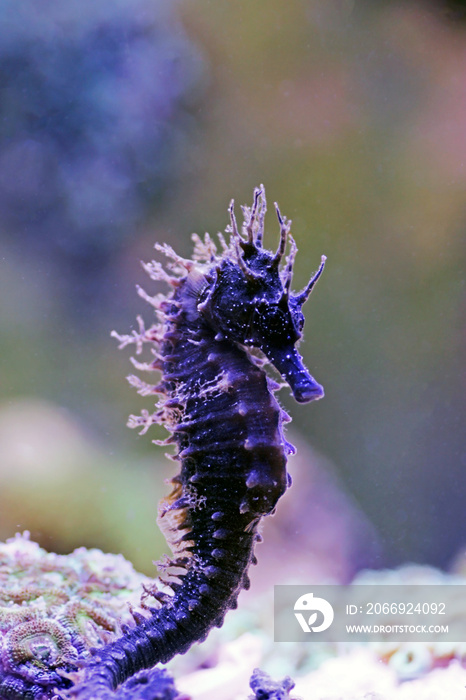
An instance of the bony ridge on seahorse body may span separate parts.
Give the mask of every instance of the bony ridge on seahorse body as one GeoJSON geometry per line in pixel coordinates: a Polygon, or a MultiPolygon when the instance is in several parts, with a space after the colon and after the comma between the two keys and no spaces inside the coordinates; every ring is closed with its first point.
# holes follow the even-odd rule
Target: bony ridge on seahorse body
{"type": "Polygon", "coordinates": [[[161,398],[155,412],[130,417],[129,425],[144,432],[154,423],[162,423],[171,434],[163,443],[174,442],[182,469],[172,481],[173,491],[159,506],[159,523],[174,554],[168,564],[170,595],[155,588],[150,593],[156,601],[145,616],[135,615],[135,627],[127,628],[118,640],[96,651],[84,670],[83,681],[70,691],[82,700],[112,697],[112,690],[137,671],[185,652],[194,641],[204,640],[212,626],[221,626],[227,609],[236,608],[239,591],[249,586],[248,567],[256,561],[253,551],[260,519],[274,511],[277,501],[291,482],[286,470],[287,455],[294,449],[284,438],[283,423],[289,419],[273,395],[280,386],[263,371],[264,362],[251,351],[258,348],[289,385],[296,400],[302,403],[322,398],[323,390],[304,366],[295,345],[302,337],[304,318],[301,310],[323,270],[325,257],[306,287],[298,294],[291,293],[292,271],[297,248],[289,232],[290,224],[275,205],[280,228],[280,243],[275,253],[263,248],[266,195],[263,186],[255,189],[252,207],[243,207],[244,223],[239,232],[232,201],[229,208],[228,244],[220,233],[221,253],[207,233],[204,241],[194,234],[195,247],[192,260],[182,259],[168,245],[155,246],[170,258],[167,272],[157,260],[144,265],[151,278],[168,282],[172,291],[151,297],[140,288],[138,293],[154,307],[160,322],[147,330],[139,317],[139,330],[127,335],[112,334],[120,341],[120,347],[135,343],[137,355],[149,344],[154,358],[147,364],[132,360],[137,369],[161,371],[162,377],[157,384],[145,383],[133,375],[128,379],[142,395],[158,394],[161,398]],[[282,265],[288,238],[290,251],[282,265]]]}

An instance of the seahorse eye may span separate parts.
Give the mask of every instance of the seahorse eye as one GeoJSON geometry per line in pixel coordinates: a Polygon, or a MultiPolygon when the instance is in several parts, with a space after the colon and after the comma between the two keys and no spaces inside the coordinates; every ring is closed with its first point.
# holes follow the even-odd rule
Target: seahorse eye
{"type": "Polygon", "coordinates": [[[277,330],[283,328],[286,322],[286,317],[283,311],[276,307],[269,306],[265,312],[265,322],[270,329],[275,329],[277,330]]]}
{"type": "Polygon", "coordinates": [[[254,323],[262,336],[269,340],[280,335],[286,331],[289,325],[289,320],[286,315],[281,309],[274,305],[262,304],[255,311],[254,323]]]}

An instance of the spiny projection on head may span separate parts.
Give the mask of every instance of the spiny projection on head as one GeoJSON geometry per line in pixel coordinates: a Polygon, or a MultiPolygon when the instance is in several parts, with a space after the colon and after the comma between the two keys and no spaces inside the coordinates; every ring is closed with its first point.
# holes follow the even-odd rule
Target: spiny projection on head
{"type": "Polygon", "coordinates": [[[165,564],[171,593],[162,592],[155,583],[145,602],[147,616],[135,615],[135,627],[126,630],[120,639],[98,650],[85,668],[84,681],[70,691],[82,700],[112,697],[112,690],[137,671],[185,652],[193,642],[204,639],[212,627],[222,625],[226,611],[236,607],[239,591],[249,586],[248,567],[255,562],[254,546],[259,537],[257,530],[261,517],[271,514],[290,482],[286,469],[287,456],[294,449],[284,438],[283,423],[289,420],[273,395],[281,386],[264,372],[263,365],[269,360],[290,387],[296,400],[302,403],[321,398],[324,390],[307,371],[295,346],[302,336],[304,317],[301,310],[323,270],[325,257],[305,288],[298,294],[291,293],[292,271],[297,248],[289,232],[290,224],[275,205],[280,228],[280,242],[275,253],[262,247],[266,206],[264,186],[255,189],[252,207],[243,207],[244,223],[239,232],[232,202],[230,208],[229,242],[219,233],[221,252],[207,233],[203,241],[194,233],[194,255],[189,261],[180,257],[167,245],[155,245],[170,258],[166,271],[158,261],[143,265],[153,280],[167,282],[171,289],[167,295],[150,296],[140,288],[137,292],[154,307],[160,323],[147,329],[139,317],[139,329],[126,337],[113,333],[123,347],[134,343],[137,355],[148,345],[154,357],[147,363],[131,360],[138,370],[161,372],[161,380],[153,385],[132,376],[128,378],[140,394],[161,396],[155,412],[130,417],[129,425],[145,433],[153,423],[163,424],[171,434],[163,443],[175,443],[181,468],[172,481],[172,492],[159,506],[159,523],[174,554],[165,564]],[[266,358],[259,358],[251,349],[259,349],[266,358]],[[290,251],[282,265],[288,238],[290,251]]]}

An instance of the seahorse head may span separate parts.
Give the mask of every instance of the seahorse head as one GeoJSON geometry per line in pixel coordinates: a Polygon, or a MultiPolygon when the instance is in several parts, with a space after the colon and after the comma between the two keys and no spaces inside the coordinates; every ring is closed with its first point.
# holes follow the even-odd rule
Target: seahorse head
{"type": "Polygon", "coordinates": [[[260,349],[271,362],[289,385],[296,400],[302,403],[321,398],[324,394],[323,389],[313,378],[304,366],[296,347],[302,336],[304,316],[301,310],[323,269],[325,262],[323,255],[318,269],[304,289],[298,294],[291,293],[292,270],[297,247],[289,232],[291,223],[282,216],[276,203],[275,206],[280,226],[280,242],[277,251],[273,253],[263,248],[262,244],[266,206],[264,186],[255,189],[252,208],[243,207],[244,221],[241,235],[238,230],[232,202],[229,209],[231,222],[229,229],[232,236],[230,247],[225,249],[226,253],[216,265],[214,281],[199,300],[198,309],[221,336],[242,345],[260,349]],[[290,252],[284,266],[280,265],[285,252],[288,237],[291,242],[290,252]]]}

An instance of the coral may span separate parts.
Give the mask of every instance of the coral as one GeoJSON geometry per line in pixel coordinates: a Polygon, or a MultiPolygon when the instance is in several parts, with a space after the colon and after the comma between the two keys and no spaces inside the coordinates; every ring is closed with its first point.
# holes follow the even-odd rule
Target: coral
{"type": "Polygon", "coordinates": [[[124,626],[134,624],[131,606],[138,606],[141,586],[149,582],[145,577],[136,573],[131,565],[120,555],[104,554],[98,550],[78,549],[66,556],[48,553],[29,539],[27,532],[0,545],[0,700],[15,700],[30,697],[45,699],[55,697],[55,688],[71,686],[71,674],[88,655],[91,648],[100,648],[121,634],[124,626]]]}
{"type": "Polygon", "coordinates": [[[175,687],[172,679],[164,669],[154,668],[153,669],[140,671],[127,680],[118,690],[114,696],[115,700],[176,700],[174,699],[182,700],[175,687]]]}
{"type": "Polygon", "coordinates": [[[270,676],[259,669],[255,669],[250,681],[250,687],[254,692],[254,696],[250,696],[250,700],[289,700],[290,696],[289,691],[293,689],[295,685],[291,678],[287,677],[280,681],[274,681],[270,676]]]}

